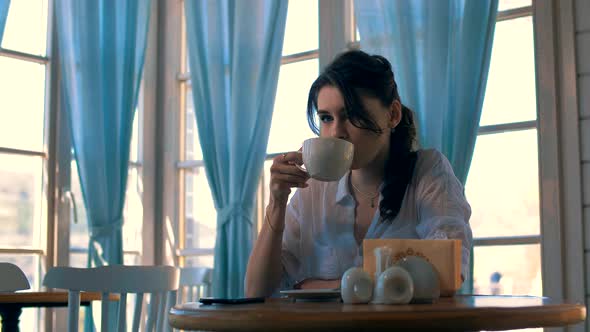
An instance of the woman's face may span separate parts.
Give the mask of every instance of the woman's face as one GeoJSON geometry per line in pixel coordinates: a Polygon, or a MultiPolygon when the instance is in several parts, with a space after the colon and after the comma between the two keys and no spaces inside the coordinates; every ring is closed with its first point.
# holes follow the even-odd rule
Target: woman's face
{"type": "Polygon", "coordinates": [[[401,118],[401,105],[398,109],[399,102],[394,102],[391,107],[385,107],[378,99],[371,97],[361,96],[361,101],[369,115],[382,130],[381,135],[372,131],[355,127],[349,120],[346,115],[344,99],[339,89],[333,86],[327,85],[320,89],[317,102],[318,110],[318,117],[320,121],[320,137],[333,137],[346,140],[354,144],[354,157],[351,169],[357,169],[366,167],[374,161],[387,158],[389,151],[389,142],[391,131],[399,122],[401,118]]]}

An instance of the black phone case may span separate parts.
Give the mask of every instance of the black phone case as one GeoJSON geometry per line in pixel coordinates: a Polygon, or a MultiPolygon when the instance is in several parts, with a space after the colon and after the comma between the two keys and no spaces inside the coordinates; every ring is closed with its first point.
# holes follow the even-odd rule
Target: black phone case
{"type": "Polygon", "coordinates": [[[199,299],[199,302],[205,305],[220,304],[240,304],[259,303],[263,303],[265,299],[263,297],[249,298],[237,298],[233,299],[223,298],[218,298],[204,297],[199,299]]]}

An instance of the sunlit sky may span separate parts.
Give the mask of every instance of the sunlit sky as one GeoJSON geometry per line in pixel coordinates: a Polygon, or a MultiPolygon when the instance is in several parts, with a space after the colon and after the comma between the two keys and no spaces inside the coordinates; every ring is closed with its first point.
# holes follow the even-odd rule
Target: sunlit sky
{"type": "MultiPolygon", "coordinates": [[[[539,234],[537,152],[536,129],[520,132],[482,136],[478,139],[466,190],[473,212],[471,223],[476,237],[539,234]]],[[[532,19],[527,17],[498,23],[496,27],[494,46],[483,112],[480,124],[485,125],[536,119],[532,25],[532,19]]],[[[45,66],[0,56],[0,147],[39,151],[44,151],[44,130],[45,66]]],[[[318,59],[281,66],[273,118],[267,152],[272,153],[298,149],[303,140],[313,135],[308,126],[305,112],[308,89],[318,73],[318,59]]],[[[47,0],[12,0],[2,48],[45,56],[47,28],[47,0]]],[[[318,19],[317,0],[290,0],[283,55],[318,49],[318,19]]],[[[41,163],[39,158],[0,154],[0,174],[23,173],[33,175],[36,183],[41,183],[41,163]]],[[[195,196],[200,204],[192,213],[206,227],[215,230],[212,206],[205,176],[195,177],[195,196]]],[[[501,0],[500,11],[530,4],[530,0],[501,0]]],[[[201,234],[204,246],[211,246],[215,233],[201,234]]],[[[486,275],[492,267],[480,264],[481,275],[486,275]]],[[[485,253],[480,249],[482,257],[492,257],[493,252],[485,253]]],[[[515,251],[517,257],[525,257],[528,253],[515,251]]],[[[199,158],[203,155],[197,150],[194,155],[199,158]]],[[[515,263],[513,274],[519,268],[515,263]]],[[[35,196],[40,200],[39,191],[35,196]]]]}

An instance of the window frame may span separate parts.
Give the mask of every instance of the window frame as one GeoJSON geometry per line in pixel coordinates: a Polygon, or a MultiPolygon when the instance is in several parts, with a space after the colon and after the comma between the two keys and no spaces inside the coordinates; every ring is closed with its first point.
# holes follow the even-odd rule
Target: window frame
{"type": "MultiPolygon", "coordinates": [[[[566,280],[567,275],[578,275],[577,269],[584,264],[581,222],[581,183],[575,185],[561,178],[561,173],[563,166],[573,170],[577,174],[581,174],[579,163],[579,119],[566,118],[567,122],[560,127],[559,119],[566,116],[560,114],[559,98],[577,96],[576,87],[557,82],[556,75],[562,75],[575,81],[575,43],[571,36],[573,6],[572,1],[565,1],[560,7],[560,12],[554,12],[555,0],[534,0],[530,6],[506,10],[498,13],[497,22],[532,15],[535,44],[534,54],[537,101],[537,120],[481,126],[478,131],[478,135],[483,135],[531,129],[537,129],[539,156],[538,164],[539,172],[540,216],[541,230],[539,235],[474,238],[474,246],[517,245],[541,244],[541,254],[543,294],[558,299],[569,298],[585,300],[580,289],[586,289],[582,280],[566,280]],[[561,147],[559,141],[562,136],[567,136],[569,141],[578,140],[569,147],[561,147]],[[572,217],[567,221],[564,210],[573,208],[572,217]],[[564,40],[562,45],[556,41],[559,36],[564,40]],[[569,242],[573,234],[579,235],[569,242]],[[560,269],[550,268],[561,265],[560,269]],[[564,127],[569,133],[562,132],[564,127]],[[571,255],[579,250],[579,254],[571,255]],[[539,94],[548,91],[546,95],[539,94]]],[[[337,37],[336,33],[327,33],[333,28],[326,25],[321,29],[323,14],[335,6],[340,8],[340,13],[349,11],[349,15],[331,15],[332,19],[344,22],[340,27],[340,41],[344,40],[345,49],[359,49],[359,42],[355,39],[354,16],[350,10],[342,7],[352,6],[352,0],[347,0],[338,5],[337,1],[319,0],[320,8],[320,45],[324,46],[326,35],[333,39],[337,37]]],[[[182,170],[202,166],[202,161],[180,161],[167,171],[171,174],[176,174],[175,181],[182,170]]],[[[172,202],[164,202],[165,217],[175,217],[180,208],[172,202]],[[171,203],[175,208],[169,209],[171,203]]],[[[189,254],[193,251],[199,254],[211,254],[212,248],[205,250],[179,247],[177,253],[189,254]]],[[[321,59],[331,59],[326,48],[319,48],[320,68],[327,64],[321,59]]],[[[174,190],[165,191],[168,196],[178,200],[179,186],[175,184],[174,190]]],[[[188,80],[188,74],[176,70],[174,79],[188,80]]],[[[178,132],[178,124],[167,127],[169,131],[178,132]]],[[[257,208],[259,219],[264,208],[258,204],[257,208]]],[[[573,106],[568,103],[570,114],[576,114],[577,110],[572,110],[573,106]]],[[[175,234],[181,239],[182,232],[175,234]]],[[[168,98],[170,94],[163,93],[168,98]]],[[[267,159],[273,159],[270,154],[267,159]]]]}
{"type": "MultiPolygon", "coordinates": [[[[281,65],[289,64],[316,58],[320,60],[320,68],[322,68],[337,54],[339,49],[359,49],[360,45],[356,35],[356,25],[353,8],[353,2],[349,0],[341,2],[319,0],[320,43],[321,47],[314,50],[283,56],[281,60],[281,65]]],[[[541,234],[537,235],[487,237],[483,238],[474,238],[473,247],[484,246],[541,244],[541,234]]],[[[538,130],[537,120],[513,122],[482,126],[479,127],[477,136],[533,129],[538,130]]],[[[267,190],[264,185],[265,176],[263,171],[259,181],[257,193],[255,228],[259,230],[264,213],[265,206],[262,200],[267,190]]],[[[533,6],[526,6],[498,12],[496,22],[520,18],[533,15],[533,6]]],[[[213,255],[213,248],[185,248],[181,246],[176,253],[181,256],[196,256],[213,255]]],[[[179,160],[176,166],[183,173],[199,168],[204,169],[204,162],[200,160],[179,160]]],[[[190,75],[187,71],[177,74],[178,81],[188,85],[190,81],[190,75]]],[[[287,151],[267,154],[265,161],[271,160],[275,157],[287,151]]],[[[179,230],[179,239],[185,237],[184,228],[179,230]]],[[[180,198],[183,202],[185,198],[185,192],[181,191],[180,198]]],[[[184,126],[180,126],[181,132],[184,136],[184,126]]],[[[179,208],[179,215],[185,213],[179,208]]],[[[180,61],[185,64],[186,59],[180,61]]]]}
{"type": "MultiPolygon", "coordinates": [[[[41,225],[40,235],[37,245],[20,247],[5,247],[0,245],[0,254],[27,255],[36,255],[40,259],[41,265],[38,272],[40,279],[42,276],[42,270],[48,267],[51,256],[51,252],[49,249],[52,243],[47,236],[48,232],[48,226],[52,223],[51,205],[51,199],[52,185],[55,180],[55,173],[52,172],[52,156],[51,151],[55,149],[52,130],[55,110],[52,106],[51,84],[53,77],[53,67],[48,54],[52,53],[53,0],[47,0],[48,9],[47,14],[46,56],[42,56],[0,47],[0,57],[6,57],[30,63],[35,63],[44,65],[45,69],[45,94],[43,106],[44,126],[43,146],[42,150],[34,150],[20,149],[4,146],[0,146],[0,154],[5,155],[13,155],[31,157],[36,157],[42,159],[42,181],[41,202],[35,202],[45,207],[40,220],[35,222],[35,227],[38,221],[41,225]]],[[[32,287],[40,287],[41,281],[38,280],[39,284],[32,287]]]]}
{"type": "MultiPolygon", "coordinates": [[[[69,255],[73,253],[87,253],[87,249],[70,247],[70,225],[72,214],[73,196],[70,191],[70,183],[72,155],[68,124],[61,106],[60,65],[54,4],[54,0],[47,0],[47,18],[46,55],[42,56],[0,47],[0,56],[45,65],[44,125],[43,148],[38,151],[12,148],[8,146],[0,146],[0,154],[5,154],[41,158],[43,186],[41,200],[38,204],[42,206],[43,212],[40,224],[40,237],[34,246],[14,247],[0,246],[0,254],[31,256],[36,256],[40,262],[37,273],[39,277],[38,284],[32,285],[32,290],[42,289],[42,281],[45,271],[55,266],[68,266],[70,261],[69,255]]],[[[38,321],[38,325],[42,330],[49,331],[61,328],[54,324],[65,321],[64,313],[58,312],[51,308],[40,308],[45,312],[43,321],[38,321]]],[[[143,165],[143,160],[132,160],[129,164],[130,169],[135,167],[138,171],[138,176],[142,177],[143,165]]],[[[140,156],[146,146],[141,136],[145,136],[144,119],[140,119],[139,128],[144,133],[140,133],[140,156]]],[[[124,250],[124,255],[140,256],[147,250],[124,250]]],[[[152,23],[151,28],[156,28],[152,23]]]]}

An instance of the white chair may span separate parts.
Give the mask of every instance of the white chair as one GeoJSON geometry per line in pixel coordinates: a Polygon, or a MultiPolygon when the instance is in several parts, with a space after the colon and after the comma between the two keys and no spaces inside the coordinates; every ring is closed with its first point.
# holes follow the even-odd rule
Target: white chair
{"type": "MultiPolygon", "coordinates": [[[[211,296],[211,288],[213,272],[213,269],[206,267],[186,267],[180,269],[180,278],[178,290],[173,292],[171,303],[179,304],[189,302],[194,302],[198,301],[200,297],[211,296]]],[[[166,331],[172,331],[172,329],[169,325],[167,314],[164,326],[168,327],[166,331]]]]}
{"type": "Polygon", "coordinates": [[[210,296],[213,271],[211,268],[205,267],[187,267],[181,268],[178,294],[179,292],[177,303],[190,302],[194,302],[198,301],[200,297],[205,297],[210,296]]]}
{"type": "Polygon", "coordinates": [[[146,331],[162,331],[168,327],[164,325],[167,320],[168,309],[174,300],[173,291],[178,290],[179,272],[177,268],[170,266],[135,266],[113,265],[94,268],[55,267],[49,270],[45,276],[43,284],[48,287],[68,290],[69,294],[68,301],[68,332],[77,332],[78,327],[80,300],[80,291],[102,292],[101,331],[107,331],[109,319],[108,314],[108,297],[110,293],[120,294],[118,305],[118,331],[126,331],[126,309],[127,293],[135,293],[136,297],[132,326],[132,331],[138,331],[139,327],[144,294],[150,292],[150,309],[147,314],[146,331]]]}
{"type": "Polygon", "coordinates": [[[0,292],[14,292],[14,291],[30,289],[30,285],[28,280],[22,270],[17,266],[11,263],[4,262],[0,262],[0,292]]]}

